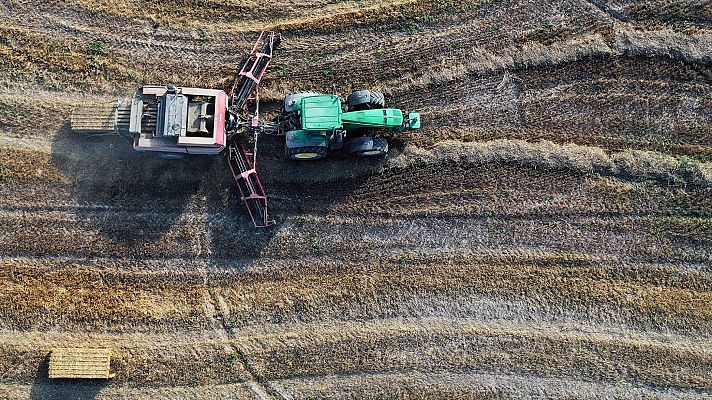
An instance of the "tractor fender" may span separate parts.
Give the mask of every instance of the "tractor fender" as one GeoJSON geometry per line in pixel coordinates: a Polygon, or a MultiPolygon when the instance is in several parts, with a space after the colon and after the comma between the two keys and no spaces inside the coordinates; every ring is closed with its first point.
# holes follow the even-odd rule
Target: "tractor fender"
{"type": "Polygon", "coordinates": [[[284,100],[284,108],[286,112],[293,112],[301,109],[301,99],[307,97],[320,95],[320,93],[312,91],[308,91],[306,92],[300,92],[287,95],[284,100]]]}
{"type": "Polygon", "coordinates": [[[315,146],[320,147],[329,147],[329,140],[325,133],[325,132],[312,133],[305,130],[293,130],[285,133],[285,142],[286,148],[309,147],[315,146]]]}

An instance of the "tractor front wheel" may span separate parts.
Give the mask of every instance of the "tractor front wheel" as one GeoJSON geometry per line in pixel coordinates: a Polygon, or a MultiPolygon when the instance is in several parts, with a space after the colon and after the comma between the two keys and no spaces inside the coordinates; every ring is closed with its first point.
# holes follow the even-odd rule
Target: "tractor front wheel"
{"type": "Polygon", "coordinates": [[[291,159],[300,161],[307,160],[314,160],[323,158],[327,156],[328,151],[328,147],[318,146],[304,146],[306,147],[285,148],[285,155],[291,159]]]}
{"type": "Polygon", "coordinates": [[[347,97],[347,100],[349,111],[357,111],[371,109],[379,109],[385,107],[385,98],[383,93],[379,92],[373,92],[369,90],[360,90],[352,93],[347,97]]]}

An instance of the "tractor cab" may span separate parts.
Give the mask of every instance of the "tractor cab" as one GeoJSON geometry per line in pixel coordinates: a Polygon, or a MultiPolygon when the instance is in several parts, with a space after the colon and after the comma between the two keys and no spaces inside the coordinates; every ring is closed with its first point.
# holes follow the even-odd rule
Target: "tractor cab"
{"type": "Polygon", "coordinates": [[[318,95],[302,98],[300,108],[301,122],[301,129],[311,131],[328,131],[342,128],[342,109],[340,97],[333,95],[318,95]]]}

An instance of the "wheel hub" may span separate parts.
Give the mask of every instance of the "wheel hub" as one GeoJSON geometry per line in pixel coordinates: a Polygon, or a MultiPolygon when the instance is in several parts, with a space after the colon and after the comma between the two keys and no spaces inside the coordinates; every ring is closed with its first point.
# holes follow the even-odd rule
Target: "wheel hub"
{"type": "Polygon", "coordinates": [[[304,152],[306,153],[301,153],[294,155],[295,158],[302,159],[310,159],[315,158],[319,156],[319,154],[312,152],[304,152]]]}

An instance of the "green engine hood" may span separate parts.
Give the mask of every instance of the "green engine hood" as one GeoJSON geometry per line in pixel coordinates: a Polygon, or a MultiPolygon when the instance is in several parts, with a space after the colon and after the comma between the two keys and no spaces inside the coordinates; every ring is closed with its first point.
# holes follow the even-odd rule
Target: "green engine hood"
{"type": "Polygon", "coordinates": [[[376,109],[357,111],[342,113],[341,118],[345,128],[371,127],[384,128],[397,128],[403,126],[403,114],[401,110],[392,108],[387,108],[383,109],[376,109]]]}

